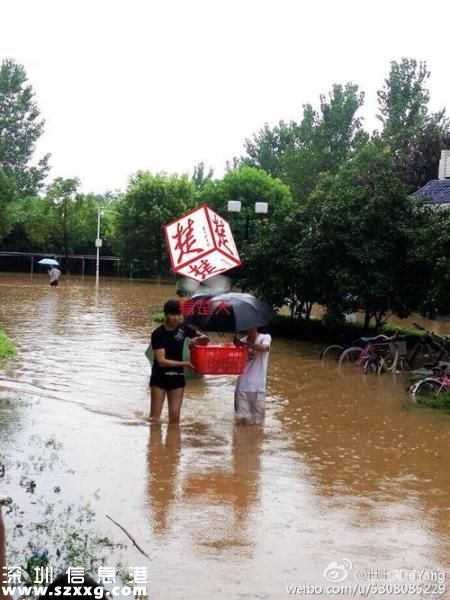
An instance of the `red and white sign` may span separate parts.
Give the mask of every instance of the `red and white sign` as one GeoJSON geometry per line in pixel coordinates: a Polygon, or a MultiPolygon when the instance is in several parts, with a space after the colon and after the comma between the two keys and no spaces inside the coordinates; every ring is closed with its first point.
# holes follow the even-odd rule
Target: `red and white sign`
{"type": "Polygon", "coordinates": [[[201,282],[242,264],[228,222],[205,204],[164,226],[167,244],[173,271],[179,274],[201,282]]]}

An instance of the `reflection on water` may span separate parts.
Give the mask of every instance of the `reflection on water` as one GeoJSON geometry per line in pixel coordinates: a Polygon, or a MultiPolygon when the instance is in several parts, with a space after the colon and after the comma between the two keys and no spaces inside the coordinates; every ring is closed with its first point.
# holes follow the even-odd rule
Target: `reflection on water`
{"type": "Polygon", "coordinates": [[[148,484],[147,491],[150,505],[153,515],[152,521],[155,533],[165,533],[169,526],[168,520],[171,507],[177,492],[177,476],[180,458],[181,440],[180,426],[176,424],[167,425],[166,435],[164,440],[161,423],[151,423],[147,457],[148,463],[148,484]]]}
{"type": "MultiPolygon", "coordinates": [[[[305,583],[324,584],[323,571],[328,563],[348,556],[359,569],[448,568],[450,561],[450,416],[412,406],[406,390],[406,375],[363,376],[357,368],[338,370],[333,362],[323,365],[318,360],[318,346],[275,338],[271,352],[266,426],[240,428],[233,423],[233,377],[204,377],[187,382],[181,427],[147,422],[149,365],[144,355],[151,329],[150,315],[175,293],[172,287],[125,281],[103,281],[97,292],[91,280],[71,279],[58,289],[49,289],[46,278],[0,274],[0,322],[19,347],[19,359],[6,363],[1,371],[0,390],[20,392],[22,398],[40,399],[38,405],[2,406],[0,434],[1,452],[14,452],[31,432],[62,437],[66,462],[80,475],[80,487],[86,495],[100,488],[99,512],[115,515],[151,553],[152,598],[197,598],[284,598],[287,585],[305,583]]],[[[450,323],[431,323],[442,333],[450,332],[450,323]]]]}
{"type": "Polygon", "coordinates": [[[247,526],[252,511],[258,503],[260,494],[259,483],[260,479],[261,455],[264,438],[264,430],[260,427],[244,427],[235,425],[232,433],[231,456],[228,464],[206,468],[201,471],[194,469],[186,476],[183,495],[185,499],[195,503],[221,505],[226,511],[229,506],[229,525],[232,535],[217,539],[217,532],[214,522],[210,523],[210,533],[208,539],[204,539],[201,543],[222,548],[234,545],[244,545],[248,541],[245,539],[247,526]]]}

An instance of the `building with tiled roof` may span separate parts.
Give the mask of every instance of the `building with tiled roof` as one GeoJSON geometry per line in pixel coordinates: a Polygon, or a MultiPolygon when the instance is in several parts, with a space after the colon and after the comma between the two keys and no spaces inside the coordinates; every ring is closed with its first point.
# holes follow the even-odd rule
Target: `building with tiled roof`
{"type": "Polygon", "coordinates": [[[415,197],[423,197],[423,199],[431,204],[447,204],[450,208],[450,179],[443,179],[441,180],[432,180],[416,192],[412,194],[415,197]]]}
{"type": "Polygon", "coordinates": [[[429,181],[426,185],[412,194],[415,198],[422,198],[426,202],[433,205],[446,208],[450,208],[450,150],[442,150],[439,166],[439,179],[429,181]]]}

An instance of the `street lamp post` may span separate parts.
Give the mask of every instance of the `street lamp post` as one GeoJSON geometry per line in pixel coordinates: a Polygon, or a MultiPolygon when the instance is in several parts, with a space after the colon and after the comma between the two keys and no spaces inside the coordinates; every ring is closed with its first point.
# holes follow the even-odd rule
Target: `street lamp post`
{"type": "Polygon", "coordinates": [[[100,249],[102,246],[102,240],[100,237],[100,227],[101,217],[105,214],[99,207],[98,211],[97,228],[97,237],[95,242],[96,248],[96,285],[98,288],[99,282],[99,276],[100,256],[100,249]]]}
{"type": "MultiPolygon", "coordinates": [[[[238,200],[229,200],[227,208],[229,213],[240,213],[242,206],[242,202],[238,200]]],[[[268,212],[268,202],[255,202],[255,214],[266,215],[268,212]]],[[[249,237],[249,230],[250,216],[247,210],[246,212],[245,231],[245,241],[247,241],[249,237]]]]}

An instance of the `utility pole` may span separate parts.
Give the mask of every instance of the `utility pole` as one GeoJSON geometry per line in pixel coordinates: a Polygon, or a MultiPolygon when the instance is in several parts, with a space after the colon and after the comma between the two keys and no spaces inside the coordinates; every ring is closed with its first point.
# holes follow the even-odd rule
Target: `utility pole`
{"type": "Polygon", "coordinates": [[[102,240],[100,237],[100,224],[101,218],[104,214],[102,210],[98,208],[97,231],[97,238],[95,243],[96,247],[96,288],[99,284],[99,276],[100,256],[100,249],[102,246],[102,240]]]}

